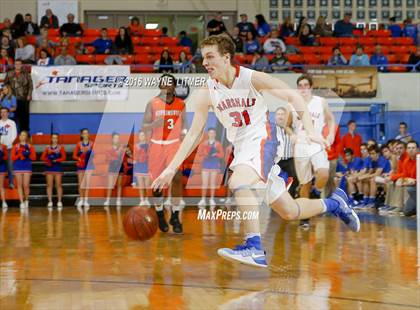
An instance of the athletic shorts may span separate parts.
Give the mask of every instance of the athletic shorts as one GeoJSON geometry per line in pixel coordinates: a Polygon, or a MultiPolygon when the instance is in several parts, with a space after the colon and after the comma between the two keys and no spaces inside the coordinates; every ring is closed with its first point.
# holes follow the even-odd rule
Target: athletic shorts
{"type": "Polygon", "coordinates": [[[266,182],[270,170],[275,163],[274,160],[277,152],[277,148],[278,142],[275,140],[266,139],[262,138],[258,138],[247,143],[240,145],[234,145],[234,158],[229,167],[233,172],[238,165],[247,165],[253,168],[264,182],[266,182]]]}
{"type": "Polygon", "coordinates": [[[152,181],[158,177],[169,164],[171,162],[179,148],[180,142],[178,141],[167,145],[150,142],[148,161],[149,165],[149,171],[152,181]]]}
{"type": "Polygon", "coordinates": [[[295,167],[296,173],[300,184],[305,184],[310,183],[314,176],[314,173],[320,169],[325,169],[329,170],[329,164],[327,152],[318,144],[313,143],[309,145],[304,143],[296,143],[294,153],[295,167]]]}

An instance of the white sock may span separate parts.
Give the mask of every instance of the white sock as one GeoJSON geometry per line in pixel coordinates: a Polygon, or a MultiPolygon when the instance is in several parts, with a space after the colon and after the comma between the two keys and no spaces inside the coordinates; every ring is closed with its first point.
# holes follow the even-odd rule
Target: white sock
{"type": "Polygon", "coordinates": [[[161,206],[155,206],[156,211],[163,211],[164,208],[163,205],[159,205],[161,206]]]}
{"type": "Polygon", "coordinates": [[[246,239],[247,239],[257,236],[261,238],[261,233],[247,233],[246,235],[246,239]]]}
{"type": "Polygon", "coordinates": [[[172,206],[172,210],[173,212],[178,211],[179,211],[183,208],[180,206],[172,206]]]}

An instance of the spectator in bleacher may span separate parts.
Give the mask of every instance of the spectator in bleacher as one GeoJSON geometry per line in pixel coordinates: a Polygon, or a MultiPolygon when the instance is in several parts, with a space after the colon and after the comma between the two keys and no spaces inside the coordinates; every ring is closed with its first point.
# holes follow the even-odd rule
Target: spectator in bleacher
{"type": "Polygon", "coordinates": [[[108,32],[106,28],[102,28],[101,31],[101,37],[97,39],[92,42],[92,45],[95,49],[94,53],[99,54],[110,54],[112,50],[112,46],[113,44],[112,40],[108,36],[108,32]]]}
{"type": "Polygon", "coordinates": [[[53,57],[55,54],[55,50],[54,48],[49,46],[48,41],[47,39],[44,39],[41,44],[36,50],[36,59],[38,59],[40,58],[40,54],[41,50],[46,50],[51,57],[53,57]]]}
{"type": "Polygon", "coordinates": [[[232,32],[231,37],[235,45],[235,53],[238,53],[243,54],[244,52],[244,47],[243,40],[241,36],[239,36],[240,32],[239,28],[237,26],[233,28],[232,32]]]}
{"type": "Polygon", "coordinates": [[[8,176],[9,188],[13,189],[14,185],[13,180],[14,180],[13,169],[13,161],[11,155],[11,151],[15,140],[17,136],[17,129],[15,121],[9,118],[9,109],[2,106],[0,112],[1,119],[0,120],[0,140],[1,144],[6,145],[7,150],[9,155],[8,160],[8,176]]]}
{"type": "Polygon", "coordinates": [[[8,37],[2,37],[1,40],[0,45],[0,49],[4,49],[6,50],[9,57],[14,58],[15,54],[15,52],[14,48],[11,43],[8,37]]]}
{"type": "Polygon", "coordinates": [[[46,49],[42,49],[40,52],[40,55],[36,62],[37,66],[50,66],[54,64],[54,60],[52,56],[50,55],[46,49]]]}
{"type": "Polygon", "coordinates": [[[74,54],[77,55],[83,55],[88,54],[88,52],[84,46],[83,42],[79,41],[74,44],[74,54]]]}
{"type": "Polygon", "coordinates": [[[249,32],[253,32],[251,33],[256,34],[256,31],[254,26],[250,21],[249,23],[247,14],[243,13],[239,15],[241,20],[238,24],[237,22],[236,28],[237,26],[239,30],[239,35],[242,40],[245,40],[247,37],[247,33],[249,32]]]}
{"type": "Polygon", "coordinates": [[[24,18],[22,14],[18,13],[19,14],[16,14],[14,21],[10,28],[12,33],[13,38],[16,39],[20,37],[25,36],[24,23],[24,18]]]}
{"type": "Polygon", "coordinates": [[[64,23],[60,28],[59,32],[62,37],[72,37],[83,36],[83,30],[80,24],[74,22],[75,17],[73,14],[69,13],[67,16],[67,23],[64,23]]]}
{"type": "Polygon", "coordinates": [[[280,26],[280,37],[283,38],[293,36],[294,32],[294,25],[292,21],[291,20],[290,16],[287,16],[284,21],[280,26]]]}
{"type": "Polygon", "coordinates": [[[266,54],[270,54],[274,53],[274,52],[277,47],[281,48],[284,53],[286,50],[286,46],[284,42],[279,38],[279,34],[277,30],[273,30],[271,33],[270,38],[267,39],[264,43],[263,47],[264,51],[266,54]]]}
{"type": "Polygon", "coordinates": [[[181,46],[185,46],[190,48],[190,52],[193,52],[193,44],[192,40],[188,37],[186,31],[181,31],[179,34],[179,45],[181,46]]]}
{"type": "Polygon", "coordinates": [[[313,31],[313,34],[318,37],[331,37],[332,35],[331,26],[328,24],[327,24],[324,16],[319,16],[316,22],[316,25],[313,31]]]}
{"type": "Polygon", "coordinates": [[[2,22],[3,26],[3,27],[0,31],[0,35],[3,36],[4,36],[3,30],[4,31],[10,30],[10,28],[12,23],[10,19],[11,18],[4,18],[3,23],[2,22]]]}
{"type": "Polygon", "coordinates": [[[315,43],[315,37],[312,33],[311,28],[309,24],[306,24],[302,26],[299,36],[299,40],[302,46],[313,46],[315,43]]]}
{"type": "Polygon", "coordinates": [[[0,104],[1,108],[7,108],[8,110],[8,118],[12,119],[13,120],[15,115],[14,114],[17,108],[17,103],[16,98],[13,93],[11,87],[7,84],[3,86],[0,96],[0,104]]]}
{"type": "Polygon", "coordinates": [[[8,71],[5,78],[4,83],[10,85],[15,96],[16,96],[17,102],[16,119],[20,130],[25,130],[29,131],[30,102],[32,98],[33,85],[30,73],[29,73],[23,68],[23,64],[20,59],[16,59],[15,64],[14,70],[8,71]]]}
{"type": "Polygon", "coordinates": [[[25,21],[23,25],[23,28],[25,35],[39,35],[40,33],[40,31],[38,25],[32,21],[32,15],[28,13],[25,16],[25,21]]]}
{"type": "Polygon", "coordinates": [[[376,177],[381,176],[390,172],[391,168],[390,162],[384,158],[381,154],[380,149],[376,146],[370,146],[368,149],[371,162],[369,172],[365,173],[364,175],[357,178],[362,181],[363,186],[364,198],[364,207],[374,207],[377,190],[376,177]]]}
{"type": "Polygon", "coordinates": [[[406,122],[400,122],[399,127],[399,134],[394,138],[397,140],[403,141],[403,142],[407,143],[412,140],[412,136],[411,135],[408,131],[408,126],[406,122]]]}
{"type": "Polygon", "coordinates": [[[370,65],[369,60],[369,58],[367,54],[365,54],[362,46],[358,46],[356,49],[356,53],[352,55],[349,64],[351,66],[368,66],[370,65]]]}
{"type": "Polygon", "coordinates": [[[132,17],[130,21],[130,23],[127,27],[127,31],[128,31],[130,36],[139,36],[141,35],[143,30],[143,26],[141,25],[138,17],[132,17]]]}
{"type": "Polygon", "coordinates": [[[163,28],[162,26],[161,33],[161,37],[168,37],[168,29],[165,25],[163,28]]]}
{"type": "Polygon", "coordinates": [[[44,27],[43,26],[40,30],[40,34],[36,39],[36,46],[39,47],[41,46],[44,41],[46,41],[49,47],[54,47],[59,45],[59,43],[54,42],[48,39],[48,29],[44,27]]]}
{"type": "Polygon", "coordinates": [[[196,69],[195,66],[188,57],[187,53],[185,51],[181,51],[179,54],[179,59],[175,64],[177,73],[196,73],[196,69]]]}
{"type": "Polygon", "coordinates": [[[267,58],[262,52],[256,51],[252,60],[251,64],[254,70],[266,72],[269,72],[270,70],[269,60],[267,58]]]}
{"type": "Polygon", "coordinates": [[[249,32],[248,32],[247,36],[247,40],[245,42],[245,50],[246,54],[253,54],[260,49],[260,45],[253,33],[249,32]]]}
{"type": "Polygon", "coordinates": [[[221,159],[224,158],[224,153],[222,145],[219,141],[216,140],[216,130],[213,128],[209,128],[207,133],[208,139],[202,143],[198,150],[198,156],[203,159],[202,162],[202,197],[198,204],[199,208],[206,208],[206,198],[207,190],[210,189],[210,195],[209,204],[212,211],[216,207],[216,203],[214,199],[215,193],[217,186],[217,176],[220,172],[221,168],[221,159]]]}
{"type": "Polygon", "coordinates": [[[133,44],[131,38],[128,33],[125,27],[120,27],[117,35],[115,38],[113,47],[114,49],[114,53],[117,54],[132,54],[133,52],[133,44]]]}
{"type": "Polygon", "coordinates": [[[407,18],[404,22],[404,26],[402,32],[403,36],[405,37],[409,37],[413,38],[414,44],[417,44],[417,38],[418,32],[417,25],[413,24],[411,18],[407,18]]]}
{"type": "Polygon", "coordinates": [[[353,37],[353,32],[354,26],[351,21],[351,13],[345,13],[343,19],[336,22],[334,27],[334,31],[333,35],[336,37],[353,37]]]}
{"type": "Polygon", "coordinates": [[[35,61],[35,50],[34,46],[28,43],[26,37],[21,37],[17,39],[17,47],[15,53],[15,59],[21,59],[23,63],[29,64],[33,64],[35,61]]]}
{"type": "Polygon", "coordinates": [[[163,50],[161,54],[160,59],[155,62],[154,67],[155,65],[155,70],[160,73],[173,73],[174,71],[173,60],[170,55],[168,50],[166,49],[164,50],[163,50]]]}
{"type": "Polygon", "coordinates": [[[328,65],[331,66],[340,66],[347,65],[347,61],[343,54],[341,52],[339,47],[334,47],[333,50],[333,54],[329,60],[328,61],[328,65]]]}
{"type": "Polygon", "coordinates": [[[53,14],[52,10],[51,9],[47,9],[45,12],[45,14],[41,19],[40,27],[44,27],[49,29],[54,28],[54,29],[59,28],[59,21],[57,16],[53,14]]]}
{"type": "Polygon", "coordinates": [[[396,162],[390,166],[394,166],[393,171],[387,179],[386,177],[386,190],[385,207],[380,209],[383,212],[389,213],[400,212],[403,207],[403,192],[401,186],[398,186],[397,181],[403,177],[403,172],[404,162],[407,158],[406,148],[406,144],[401,141],[397,141],[393,151],[393,156],[390,162],[396,162]]]}
{"type": "Polygon", "coordinates": [[[415,71],[420,72],[420,46],[417,46],[416,51],[413,53],[411,53],[408,62],[408,64],[413,65],[412,68],[408,68],[408,71],[415,71]]]}
{"type": "Polygon", "coordinates": [[[302,30],[302,27],[307,24],[308,24],[308,20],[305,16],[301,16],[303,17],[300,17],[296,30],[294,34],[295,37],[299,37],[300,34],[302,30]]]}
{"type": "Polygon", "coordinates": [[[213,19],[208,22],[207,26],[207,30],[209,34],[209,36],[213,35],[217,35],[223,33],[227,31],[224,23],[222,18],[222,14],[221,12],[217,12],[219,13],[215,14],[213,19]]]}
{"type": "Polygon", "coordinates": [[[382,52],[381,46],[379,44],[375,46],[375,53],[371,56],[370,60],[370,64],[373,65],[377,66],[378,71],[383,72],[387,72],[388,70],[388,66],[387,68],[388,63],[388,59],[382,52]]]}
{"type": "Polygon", "coordinates": [[[262,14],[258,14],[255,16],[256,22],[256,32],[259,37],[267,37],[269,36],[271,32],[271,28],[269,24],[266,22],[265,18],[262,14]]]}
{"type": "Polygon", "coordinates": [[[353,205],[358,199],[358,193],[362,191],[362,189],[358,187],[358,176],[363,168],[364,164],[363,165],[363,160],[359,157],[355,156],[352,149],[346,148],[344,151],[344,158],[347,165],[346,175],[347,181],[347,185],[350,203],[353,205]]]}
{"type": "Polygon", "coordinates": [[[416,156],[419,152],[418,145],[416,141],[410,141],[407,145],[407,158],[404,162],[403,169],[403,176],[397,183],[402,186],[406,188],[408,196],[404,206],[402,210],[405,216],[412,216],[416,214],[416,195],[420,194],[420,193],[416,193],[416,156]]]}
{"type": "Polygon", "coordinates": [[[54,65],[58,65],[62,66],[67,65],[76,65],[77,63],[74,57],[68,54],[68,48],[66,47],[61,47],[60,52],[60,54],[56,57],[54,61],[54,65]]]}
{"type": "Polygon", "coordinates": [[[7,50],[3,48],[1,48],[0,51],[0,73],[6,72],[9,69],[13,66],[13,60],[8,54],[7,50]]]}
{"type": "Polygon", "coordinates": [[[399,24],[397,23],[396,22],[396,17],[391,17],[390,19],[389,17],[389,22],[388,29],[391,33],[391,36],[394,37],[401,37],[402,35],[402,30],[399,24]]]}
{"type": "Polygon", "coordinates": [[[281,49],[280,48],[276,48],[274,55],[275,54],[274,58],[270,61],[271,67],[272,72],[278,73],[281,72],[285,72],[290,70],[290,66],[291,64],[285,56],[285,55],[281,49]]]}
{"type": "Polygon", "coordinates": [[[348,131],[342,138],[342,145],[343,149],[351,149],[353,152],[354,156],[358,157],[362,156],[361,152],[362,138],[360,134],[356,133],[356,128],[357,126],[355,120],[351,120],[347,122],[348,131]]]}

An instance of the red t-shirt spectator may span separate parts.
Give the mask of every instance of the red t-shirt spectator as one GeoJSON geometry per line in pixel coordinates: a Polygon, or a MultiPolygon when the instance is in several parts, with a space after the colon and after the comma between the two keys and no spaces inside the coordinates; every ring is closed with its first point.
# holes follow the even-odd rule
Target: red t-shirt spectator
{"type": "Polygon", "coordinates": [[[355,157],[361,157],[360,147],[362,143],[362,137],[358,134],[357,133],[353,135],[352,134],[348,132],[342,138],[342,145],[343,153],[346,148],[348,148],[352,149],[355,157]]]}
{"type": "Polygon", "coordinates": [[[412,159],[407,156],[407,157],[404,161],[402,166],[402,174],[404,178],[409,178],[416,179],[416,158],[412,159]]]}
{"type": "Polygon", "coordinates": [[[397,163],[397,169],[396,173],[392,173],[390,176],[390,179],[395,182],[397,180],[404,177],[403,168],[404,170],[404,162],[408,157],[407,153],[405,151],[401,156],[397,163]]]}

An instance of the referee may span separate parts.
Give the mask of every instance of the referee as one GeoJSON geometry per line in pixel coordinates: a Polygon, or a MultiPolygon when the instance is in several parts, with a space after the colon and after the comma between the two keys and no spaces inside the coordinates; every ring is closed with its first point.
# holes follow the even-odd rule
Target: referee
{"type": "Polygon", "coordinates": [[[288,173],[289,177],[293,177],[293,182],[289,190],[290,193],[293,198],[296,198],[297,192],[297,188],[299,184],[295,169],[293,155],[293,145],[290,133],[291,132],[286,129],[291,126],[288,123],[288,117],[289,113],[285,107],[279,107],[275,112],[275,118],[277,138],[279,142],[277,150],[277,155],[274,161],[280,166],[282,170],[288,173]]]}

